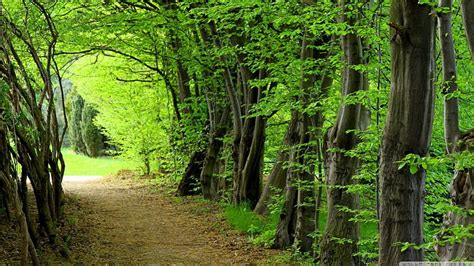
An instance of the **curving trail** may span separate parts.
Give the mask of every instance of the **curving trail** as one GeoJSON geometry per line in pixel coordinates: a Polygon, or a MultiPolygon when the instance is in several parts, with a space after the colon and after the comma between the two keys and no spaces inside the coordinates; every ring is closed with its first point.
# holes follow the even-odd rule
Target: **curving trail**
{"type": "Polygon", "coordinates": [[[80,239],[73,239],[71,250],[70,261],[91,264],[99,263],[128,264],[132,263],[145,264],[212,264],[253,263],[264,262],[274,251],[257,249],[246,244],[245,237],[229,231],[217,214],[207,207],[193,205],[192,201],[187,201],[174,200],[162,192],[150,192],[149,185],[139,185],[132,181],[114,181],[91,178],[81,179],[77,178],[65,178],[64,185],[65,192],[73,198],[78,207],[76,213],[68,214],[72,217],[76,232],[80,239]],[[208,211],[199,212],[200,208],[208,211]]]}

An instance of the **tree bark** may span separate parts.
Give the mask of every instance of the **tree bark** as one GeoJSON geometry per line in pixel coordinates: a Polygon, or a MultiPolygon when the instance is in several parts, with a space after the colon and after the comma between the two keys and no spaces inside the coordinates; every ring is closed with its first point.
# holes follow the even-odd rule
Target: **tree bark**
{"type": "Polygon", "coordinates": [[[233,198],[235,204],[248,203],[252,209],[255,207],[261,193],[261,182],[263,171],[263,158],[265,138],[265,126],[266,122],[263,117],[257,117],[255,118],[246,118],[244,124],[242,135],[239,143],[237,176],[234,176],[235,180],[234,185],[234,194],[233,198]]]}
{"type": "Polygon", "coordinates": [[[30,236],[34,244],[37,245],[38,243],[38,238],[39,236],[36,228],[31,219],[30,212],[29,213],[28,195],[27,178],[26,173],[22,171],[21,178],[20,194],[20,198],[23,204],[23,212],[25,216],[27,223],[30,236]]]}
{"type": "Polygon", "coordinates": [[[209,135],[209,141],[206,158],[205,157],[203,168],[200,177],[203,194],[204,197],[208,199],[217,199],[219,196],[219,180],[215,176],[218,169],[220,151],[221,151],[223,144],[223,138],[228,130],[228,122],[230,111],[229,107],[225,107],[223,112],[220,114],[219,121],[215,121],[218,123],[211,123],[212,130],[211,128],[209,135]]]}
{"type": "Polygon", "coordinates": [[[39,265],[39,261],[34,244],[29,234],[28,225],[25,214],[23,213],[22,206],[18,192],[17,183],[11,171],[12,167],[10,159],[7,131],[3,120],[4,112],[0,105],[0,184],[2,187],[6,197],[7,207],[13,213],[14,220],[19,226],[21,234],[20,244],[21,256],[20,265],[28,265],[28,257],[31,256],[32,265],[39,265]]]}
{"type": "Polygon", "coordinates": [[[200,177],[206,155],[206,151],[195,151],[191,157],[184,174],[178,186],[176,194],[180,196],[195,195],[199,194],[200,184],[200,177]]]}
{"type": "MultiPolygon", "coordinates": [[[[316,141],[321,137],[321,128],[325,118],[319,110],[312,114],[298,110],[294,110],[287,134],[288,145],[290,149],[288,157],[288,168],[286,172],[286,180],[285,203],[280,218],[275,239],[275,247],[286,248],[296,243],[299,251],[312,253],[314,238],[310,235],[318,228],[316,222],[316,198],[314,186],[315,178],[315,162],[311,159],[321,148],[314,144],[320,142],[316,141]]],[[[325,96],[333,81],[328,75],[311,73],[303,63],[301,75],[300,89],[301,93],[298,97],[298,101],[302,104],[301,108],[305,108],[312,102],[325,96]],[[315,87],[320,90],[316,92],[312,91],[315,87]]],[[[323,38],[315,41],[306,33],[302,41],[300,59],[305,63],[314,60],[322,59],[328,56],[327,52],[312,48],[319,45],[328,43],[329,38],[323,38]]],[[[321,69],[321,73],[325,73],[325,69],[321,69]]]]}
{"type": "Polygon", "coordinates": [[[291,143],[292,134],[296,131],[297,123],[297,117],[294,115],[292,115],[283,142],[284,144],[282,148],[278,153],[276,162],[273,167],[268,179],[268,182],[266,183],[258,202],[254,210],[257,214],[264,215],[268,214],[268,206],[274,193],[273,193],[275,189],[280,190],[284,190],[286,183],[287,167],[283,165],[289,160],[289,151],[291,143]]]}
{"type": "MultiPolygon", "coordinates": [[[[298,192],[296,183],[297,179],[295,171],[291,169],[291,165],[289,165],[287,170],[286,178],[285,197],[285,201],[282,212],[281,212],[276,234],[274,246],[278,248],[286,248],[292,245],[295,241],[296,225],[297,219],[296,214],[297,196],[298,192]]],[[[296,127],[290,127],[291,131],[287,131],[288,141],[290,148],[288,160],[289,164],[297,162],[297,150],[295,148],[300,141],[300,132],[298,127],[300,116],[299,112],[293,111],[292,114],[292,121],[295,121],[296,127]]]]}
{"type": "MultiPolygon", "coordinates": [[[[452,20],[451,16],[452,8],[452,0],[441,0],[438,6],[450,9],[447,13],[443,12],[438,14],[439,20],[439,32],[442,55],[443,75],[443,93],[446,94],[453,93],[458,89],[457,80],[456,60],[453,37],[451,28],[452,20]]],[[[460,135],[459,120],[459,101],[457,97],[449,97],[445,96],[444,111],[444,116],[445,138],[448,153],[452,153],[456,148],[456,143],[460,135]]]]}
{"type": "MultiPolygon", "coordinates": [[[[450,212],[445,215],[443,223],[444,228],[448,229],[455,226],[461,226],[465,228],[471,226],[474,222],[474,216],[468,212],[474,210],[474,169],[471,168],[458,171],[456,171],[451,185],[451,194],[452,204],[462,210],[461,213],[450,212]]],[[[451,261],[455,260],[470,261],[474,260],[474,238],[470,237],[464,237],[454,243],[445,240],[451,236],[450,231],[446,231],[437,237],[444,243],[437,246],[435,248],[441,261],[451,261]]],[[[474,152],[474,129],[471,129],[471,131],[460,136],[456,152],[467,151],[471,153],[474,152]]]]}
{"type": "MultiPolygon", "coordinates": [[[[472,187],[474,181],[473,176],[473,169],[466,169],[455,172],[450,191],[453,205],[462,209],[465,213],[458,213],[450,212],[445,215],[443,223],[445,229],[457,226],[467,227],[474,223],[474,217],[467,212],[474,208],[474,191],[472,187]]],[[[443,68],[444,93],[452,93],[458,90],[456,75],[457,77],[454,43],[451,27],[452,19],[452,0],[440,0],[439,6],[447,8],[448,12],[439,13],[440,34],[443,68]]],[[[445,95],[445,110],[444,114],[445,128],[445,138],[448,153],[454,153],[466,151],[474,153],[474,149],[468,145],[474,140],[474,129],[470,132],[462,134],[459,125],[459,102],[457,98],[449,98],[445,95]]],[[[435,247],[441,261],[449,261],[462,259],[470,261],[474,259],[474,238],[463,238],[461,241],[453,243],[446,242],[435,247]]],[[[468,17],[473,14],[465,11],[469,10],[469,5],[474,8],[473,1],[463,1],[462,5],[465,22],[466,32],[472,31],[473,25],[468,25],[470,19],[472,24],[474,22],[473,17],[468,17]]],[[[437,237],[442,241],[449,237],[449,233],[443,233],[437,237]]]]}
{"type": "Polygon", "coordinates": [[[433,54],[434,30],[434,20],[431,7],[421,4],[416,0],[403,1],[399,0],[393,0],[391,6],[391,25],[392,47],[391,53],[392,61],[391,92],[381,151],[380,178],[380,216],[379,265],[398,265],[400,261],[423,261],[423,250],[411,247],[402,252],[401,247],[395,243],[406,242],[418,245],[423,242],[423,205],[425,178],[426,173],[425,169],[419,169],[415,174],[411,174],[407,166],[398,170],[398,162],[410,153],[423,157],[427,155],[430,143],[433,122],[434,92],[432,80],[434,68],[433,54]]]}
{"type": "Polygon", "coordinates": [[[471,57],[474,61],[474,1],[470,0],[462,0],[461,3],[461,7],[464,25],[465,30],[469,47],[470,48],[471,56],[471,57]]]}
{"type": "MultiPolygon", "coordinates": [[[[327,171],[327,200],[328,210],[326,226],[320,249],[320,265],[356,265],[360,264],[358,256],[353,255],[358,252],[357,243],[359,236],[359,224],[350,221],[354,213],[339,209],[343,207],[356,211],[359,207],[359,195],[347,192],[348,187],[357,183],[352,177],[357,174],[360,159],[344,154],[356,147],[358,140],[353,130],[365,130],[370,120],[369,114],[362,104],[341,105],[334,127],[330,130],[326,146],[332,151],[326,153],[327,171]]],[[[364,72],[356,70],[355,66],[365,65],[362,39],[354,33],[350,33],[341,37],[341,43],[344,54],[344,64],[342,96],[348,96],[359,91],[368,90],[368,83],[364,72]]],[[[352,26],[356,24],[355,17],[348,17],[345,13],[342,20],[352,26]]],[[[342,0],[343,12],[347,12],[349,3],[342,0]]]]}

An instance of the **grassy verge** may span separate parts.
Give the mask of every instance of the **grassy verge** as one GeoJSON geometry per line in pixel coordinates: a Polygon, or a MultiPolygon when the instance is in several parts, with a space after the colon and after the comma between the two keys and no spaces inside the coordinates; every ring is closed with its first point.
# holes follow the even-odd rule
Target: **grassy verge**
{"type": "Polygon", "coordinates": [[[137,169],[138,165],[136,163],[115,158],[111,157],[107,157],[91,158],[84,155],[74,153],[71,149],[64,149],[62,150],[66,166],[65,175],[74,176],[104,176],[113,174],[119,171],[124,169],[133,170],[137,169]]]}
{"type": "MultiPolygon", "coordinates": [[[[254,213],[247,205],[236,206],[224,204],[224,216],[227,222],[235,229],[248,235],[252,244],[269,248],[274,242],[279,216],[275,214],[268,217],[262,217],[254,213]]],[[[374,223],[361,223],[360,226],[361,241],[359,242],[360,256],[369,261],[374,259],[377,255],[376,248],[377,225],[374,223]]],[[[304,264],[312,262],[313,258],[307,254],[303,254],[293,248],[289,248],[288,250],[271,259],[270,263],[300,263],[304,264]]],[[[321,209],[319,226],[320,230],[318,234],[320,236],[324,231],[326,223],[327,213],[325,209],[321,209]]]]}
{"type": "Polygon", "coordinates": [[[276,231],[276,227],[278,222],[278,215],[271,215],[267,217],[263,217],[258,215],[254,212],[246,205],[235,206],[233,205],[225,205],[224,210],[224,216],[227,222],[234,228],[239,231],[249,235],[252,243],[260,246],[269,247],[273,244],[276,231]]]}

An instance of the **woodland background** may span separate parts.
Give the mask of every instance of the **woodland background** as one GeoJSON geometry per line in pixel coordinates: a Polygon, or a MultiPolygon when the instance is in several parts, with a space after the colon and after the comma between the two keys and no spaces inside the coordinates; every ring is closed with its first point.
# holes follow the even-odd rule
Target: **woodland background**
{"type": "Polygon", "coordinates": [[[29,257],[38,263],[35,247],[45,235],[53,245],[59,241],[56,232],[62,213],[64,162],[61,148],[66,146],[92,157],[111,154],[139,162],[142,174],[175,181],[180,196],[199,194],[210,201],[222,201],[267,217],[265,225],[255,229],[255,243],[276,248],[291,249],[295,257],[303,257],[323,265],[354,265],[377,262],[382,265],[396,265],[401,261],[473,259],[473,157],[474,5],[473,0],[371,1],[344,0],[336,1],[263,1],[251,0],[229,1],[131,1],[3,0],[0,4],[0,208],[22,232],[23,263],[29,257]],[[39,217],[29,213],[28,193],[33,194],[39,217]],[[27,180],[31,181],[32,191],[27,190],[27,180]]]}

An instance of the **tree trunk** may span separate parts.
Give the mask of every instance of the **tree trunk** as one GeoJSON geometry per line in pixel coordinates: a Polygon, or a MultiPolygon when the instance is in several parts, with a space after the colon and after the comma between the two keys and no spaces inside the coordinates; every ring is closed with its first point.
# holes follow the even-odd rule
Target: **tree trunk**
{"type": "MultiPolygon", "coordinates": [[[[263,161],[265,137],[266,118],[261,116],[251,117],[244,117],[252,114],[252,107],[259,102],[263,96],[263,88],[250,87],[249,83],[253,80],[262,79],[267,75],[262,71],[253,72],[242,66],[240,67],[241,89],[243,96],[243,102],[242,111],[233,109],[231,111],[241,113],[245,116],[238,118],[242,120],[241,132],[235,134],[234,145],[233,149],[234,155],[234,175],[233,200],[234,204],[248,203],[252,209],[255,207],[259,199],[261,192],[261,183],[263,171],[263,161]]],[[[234,131],[239,130],[239,127],[235,127],[234,121],[234,131]]]]}
{"type": "Polygon", "coordinates": [[[470,0],[462,0],[461,3],[461,7],[463,18],[464,25],[467,38],[469,47],[470,49],[472,59],[474,60],[474,1],[470,0]]]}
{"type": "Polygon", "coordinates": [[[28,200],[28,195],[27,178],[26,174],[23,170],[21,176],[21,189],[20,198],[23,204],[23,212],[25,216],[25,218],[27,222],[29,232],[32,240],[35,245],[38,244],[38,238],[39,236],[36,227],[33,223],[30,216],[28,200]]]}
{"type": "Polygon", "coordinates": [[[2,121],[4,113],[0,106],[0,184],[3,188],[6,199],[7,207],[12,213],[14,218],[14,222],[18,224],[20,229],[21,235],[20,243],[21,257],[20,265],[28,265],[28,257],[30,254],[33,265],[39,265],[39,262],[34,245],[29,233],[27,221],[25,216],[22,210],[22,206],[18,192],[17,184],[10,171],[12,166],[10,160],[8,140],[5,123],[2,121]]]}
{"type": "Polygon", "coordinates": [[[228,120],[230,112],[229,108],[227,106],[224,111],[221,113],[219,121],[216,123],[211,123],[212,128],[209,134],[209,142],[206,156],[200,177],[203,194],[204,198],[211,199],[217,199],[219,196],[219,180],[214,176],[218,172],[219,158],[220,152],[222,148],[223,144],[223,138],[227,132],[228,128],[228,120]]]}
{"type": "MultiPolygon", "coordinates": [[[[474,238],[464,238],[460,241],[455,243],[445,242],[446,238],[450,237],[449,233],[449,228],[456,226],[461,226],[465,228],[474,223],[474,217],[467,213],[474,208],[474,193],[472,186],[474,181],[473,176],[473,169],[467,169],[456,171],[451,186],[451,196],[453,205],[462,209],[466,213],[460,213],[448,212],[444,218],[444,228],[448,230],[437,237],[444,243],[437,245],[435,248],[441,261],[449,261],[462,259],[470,261],[474,259],[474,238]]],[[[440,33],[442,57],[443,61],[443,93],[452,93],[458,90],[456,75],[457,77],[455,52],[452,32],[451,28],[452,18],[452,0],[441,0],[439,6],[446,8],[450,11],[439,14],[440,33]]],[[[468,146],[474,141],[474,130],[462,135],[459,126],[459,101],[456,97],[449,98],[445,96],[445,110],[444,114],[445,128],[445,138],[448,153],[454,153],[466,151],[470,152],[474,152],[473,148],[468,146]]],[[[464,15],[466,32],[472,31],[472,25],[466,25],[466,22],[471,19],[474,24],[473,18],[468,16],[473,14],[466,11],[470,8],[467,0],[462,3],[464,15]]],[[[474,7],[472,1],[470,1],[471,6],[474,7]]]]}
{"type": "MultiPolygon", "coordinates": [[[[314,238],[309,235],[318,229],[316,222],[316,198],[314,186],[315,178],[314,161],[310,158],[317,153],[320,147],[316,145],[318,138],[321,138],[321,128],[325,119],[320,110],[314,114],[310,114],[299,110],[294,110],[286,138],[290,148],[286,181],[286,195],[284,208],[281,214],[275,239],[275,246],[281,248],[286,248],[296,243],[300,251],[312,253],[314,238]]],[[[310,73],[304,63],[301,72],[300,94],[298,101],[302,103],[302,108],[305,108],[314,100],[325,96],[332,83],[332,79],[325,75],[310,73]],[[316,92],[312,91],[315,87],[320,89],[316,92]]],[[[310,40],[306,34],[302,44],[300,59],[304,62],[321,59],[327,57],[327,52],[322,51],[312,48],[328,42],[328,38],[323,38],[317,41],[310,40]]],[[[320,72],[324,73],[324,69],[320,72]]]]}
{"type": "MultiPolygon", "coordinates": [[[[451,188],[451,194],[452,204],[458,207],[462,210],[460,213],[449,212],[444,218],[443,226],[446,230],[455,226],[461,226],[466,229],[474,223],[474,216],[468,213],[474,209],[474,168],[469,168],[455,173],[451,188]]],[[[436,250],[441,261],[450,261],[457,260],[470,261],[474,260],[474,238],[470,237],[464,237],[453,243],[445,240],[449,238],[451,233],[448,231],[437,237],[444,243],[437,246],[436,250]]],[[[471,131],[461,136],[459,145],[456,152],[469,151],[470,153],[474,152],[474,129],[471,129],[471,131]]]]}
{"type": "Polygon", "coordinates": [[[203,166],[204,160],[206,156],[206,151],[197,151],[192,154],[190,161],[182,178],[178,186],[177,195],[181,196],[194,195],[199,194],[200,182],[200,177],[203,166]]]}
{"type": "MultiPolygon", "coordinates": [[[[453,37],[451,28],[452,20],[451,16],[452,8],[452,0],[441,0],[439,4],[442,7],[449,8],[449,13],[442,12],[438,14],[439,18],[439,32],[442,55],[443,71],[443,94],[454,93],[457,89],[457,78],[456,61],[453,37]]],[[[448,153],[454,152],[460,133],[459,124],[459,100],[455,97],[445,97],[444,115],[445,139],[448,153]]]]}
{"type": "Polygon", "coordinates": [[[423,261],[423,250],[411,247],[402,252],[400,246],[395,244],[408,242],[419,246],[423,241],[423,205],[425,178],[426,173],[425,169],[419,169],[415,174],[411,174],[408,166],[398,169],[399,161],[409,154],[414,154],[422,157],[427,156],[431,138],[433,119],[433,105],[434,92],[432,80],[434,68],[433,53],[434,31],[434,19],[430,6],[421,4],[416,0],[410,0],[406,1],[394,0],[391,5],[392,64],[391,91],[381,151],[380,176],[380,216],[379,265],[397,265],[402,261],[423,261]]]}
{"type": "MultiPolygon", "coordinates": [[[[340,208],[344,207],[356,211],[359,207],[359,198],[357,194],[347,192],[348,188],[357,183],[352,177],[357,174],[360,159],[344,154],[356,147],[358,140],[353,130],[365,130],[370,120],[367,110],[361,104],[341,105],[334,127],[330,130],[326,146],[331,150],[326,155],[327,168],[327,200],[328,210],[326,226],[320,249],[320,265],[356,265],[360,264],[358,256],[353,255],[358,252],[357,244],[359,237],[359,224],[350,221],[354,214],[340,208]]],[[[346,96],[369,88],[364,72],[355,70],[355,66],[360,66],[365,64],[363,52],[363,44],[361,38],[354,33],[350,33],[341,37],[341,43],[344,54],[344,64],[342,96],[346,96]]],[[[355,25],[355,17],[350,18],[343,14],[343,20],[350,25],[355,25]]],[[[348,8],[346,2],[342,1],[342,6],[345,13],[348,8]]]]}
{"type": "Polygon", "coordinates": [[[265,186],[263,190],[259,200],[254,210],[257,214],[264,215],[268,214],[268,206],[274,193],[274,189],[280,190],[284,190],[286,182],[287,168],[284,164],[289,160],[289,151],[291,140],[292,135],[296,131],[297,121],[297,117],[293,114],[290,121],[283,141],[284,145],[277,155],[277,160],[272,169],[271,173],[265,186]]]}
{"type": "Polygon", "coordinates": [[[297,112],[293,110],[292,115],[292,120],[296,121],[296,127],[289,127],[287,134],[288,143],[291,148],[289,154],[288,161],[289,165],[286,176],[285,201],[282,212],[281,212],[276,234],[274,246],[277,248],[286,248],[292,245],[295,240],[296,224],[297,220],[296,213],[298,192],[296,182],[297,180],[295,175],[296,171],[292,170],[292,166],[291,163],[296,164],[298,155],[296,146],[300,141],[299,119],[301,115],[297,112]]]}
{"type": "Polygon", "coordinates": [[[234,176],[235,180],[234,185],[234,195],[233,199],[235,204],[248,203],[252,209],[255,207],[260,196],[261,190],[261,183],[263,171],[263,158],[265,138],[265,128],[266,122],[264,118],[260,116],[253,118],[246,118],[244,123],[243,130],[239,145],[237,176],[234,176]]]}

